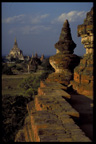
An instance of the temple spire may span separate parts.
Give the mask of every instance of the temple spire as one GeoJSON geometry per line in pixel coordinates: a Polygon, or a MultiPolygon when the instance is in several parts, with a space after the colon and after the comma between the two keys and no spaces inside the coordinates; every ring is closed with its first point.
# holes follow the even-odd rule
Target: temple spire
{"type": "Polygon", "coordinates": [[[70,26],[68,20],[66,19],[63,25],[60,35],[59,40],[55,45],[55,47],[57,51],[57,53],[68,53],[66,54],[71,53],[72,54],[73,53],[76,46],[76,45],[72,39],[70,26]]]}
{"type": "Polygon", "coordinates": [[[14,41],[17,42],[16,38],[16,36],[14,41]]]}
{"type": "Polygon", "coordinates": [[[15,36],[14,45],[17,45],[18,47],[17,41],[15,36]]]}

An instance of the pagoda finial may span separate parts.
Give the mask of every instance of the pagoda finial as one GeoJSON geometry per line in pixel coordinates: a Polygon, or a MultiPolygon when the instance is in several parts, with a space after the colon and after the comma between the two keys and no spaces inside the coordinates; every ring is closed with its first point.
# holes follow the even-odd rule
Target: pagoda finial
{"type": "Polygon", "coordinates": [[[15,36],[14,45],[17,45],[18,47],[16,38],[15,36]]]}
{"type": "Polygon", "coordinates": [[[14,42],[17,42],[16,37],[15,38],[14,42]]]}

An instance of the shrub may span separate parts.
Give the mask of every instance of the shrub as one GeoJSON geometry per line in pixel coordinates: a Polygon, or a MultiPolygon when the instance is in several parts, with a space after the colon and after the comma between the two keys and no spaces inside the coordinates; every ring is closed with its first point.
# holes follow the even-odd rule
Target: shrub
{"type": "Polygon", "coordinates": [[[7,64],[3,64],[5,65],[2,65],[2,74],[6,74],[9,75],[13,74],[13,73],[10,67],[9,68],[7,64]]]}
{"type": "Polygon", "coordinates": [[[37,89],[39,87],[40,81],[40,77],[36,76],[29,76],[29,77],[23,80],[19,85],[19,86],[25,90],[28,90],[30,88],[37,89]]]}
{"type": "Polygon", "coordinates": [[[25,94],[28,96],[30,96],[30,100],[33,100],[34,99],[34,95],[38,94],[37,93],[37,90],[33,89],[34,88],[29,88],[26,92],[25,94]]]}
{"type": "Polygon", "coordinates": [[[27,78],[21,81],[21,84],[20,82],[19,87],[24,89],[25,91],[25,95],[30,96],[31,100],[32,99],[35,97],[33,96],[37,94],[38,87],[40,86],[40,81],[46,79],[46,78],[48,74],[48,72],[45,72],[41,74],[42,75],[36,76],[34,75],[30,76],[27,78]]]}
{"type": "Polygon", "coordinates": [[[21,71],[19,70],[23,70],[23,67],[20,65],[16,65],[16,70],[21,71]]]}
{"type": "Polygon", "coordinates": [[[26,105],[28,102],[29,101],[28,98],[21,95],[17,96],[5,95],[3,95],[2,100],[2,142],[14,142],[15,136],[18,131],[22,126],[24,124],[24,120],[27,113],[26,105]]]}
{"type": "Polygon", "coordinates": [[[25,94],[23,95],[27,96],[30,100],[32,100],[34,99],[34,95],[38,94],[37,93],[38,88],[40,85],[40,77],[34,76],[29,76],[29,77],[23,80],[19,85],[19,87],[23,88],[25,90],[25,94]]]}

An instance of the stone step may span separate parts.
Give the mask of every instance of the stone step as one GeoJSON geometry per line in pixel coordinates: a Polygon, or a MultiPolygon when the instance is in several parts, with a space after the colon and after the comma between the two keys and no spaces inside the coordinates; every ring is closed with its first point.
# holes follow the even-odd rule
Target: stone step
{"type": "Polygon", "coordinates": [[[64,97],[70,99],[71,97],[67,92],[61,89],[57,89],[47,88],[43,88],[39,87],[38,90],[38,95],[51,95],[53,98],[53,96],[56,97],[54,96],[58,97],[58,98],[63,96],[64,97]]]}
{"type": "Polygon", "coordinates": [[[70,115],[75,117],[79,117],[79,113],[73,108],[72,107],[63,97],[60,101],[58,99],[54,98],[50,97],[52,98],[48,97],[42,96],[35,96],[35,108],[37,111],[46,110],[52,111],[56,113],[56,114],[60,114],[61,113],[70,115]]]}
{"type": "Polygon", "coordinates": [[[32,127],[35,134],[34,135],[34,139],[38,142],[45,142],[49,141],[47,142],[55,141],[53,142],[58,141],[58,134],[60,138],[60,135],[63,135],[63,137],[67,138],[69,137],[70,139],[70,134],[66,132],[66,131],[63,126],[61,122],[56,115],[53,114],[47,111],[38,111],[34,113],[31,116],[32,127]]]}
{"type": "Polygon", "coordinates": [[[47,88],[56,89],[60,89],[67,90],[67,86],[65,86],[57,82],[51,82],[51,83],[47,81],[41,81],[40,84],[41,89],[42,88],[46,87],[47,88]]]}
{"type": "Polygon", "coordinates": [[[69,116],[65,114],[65,116],[64,114],[66,120],[62,122],[57,116],[53,114],[48,111],[37,111],[31,114],[33,115],[30,116],[31,120],[31,123],[32,129],[34,133],[34,134],[33,138],[35,142],[82,142],[86,141],[84,142],[89,142],[90,140],[90,139],[86,137],[84,133],[80,129],[69,116]],[[78,140],[78,136],[79,134],[79,138],[78,140]]]}

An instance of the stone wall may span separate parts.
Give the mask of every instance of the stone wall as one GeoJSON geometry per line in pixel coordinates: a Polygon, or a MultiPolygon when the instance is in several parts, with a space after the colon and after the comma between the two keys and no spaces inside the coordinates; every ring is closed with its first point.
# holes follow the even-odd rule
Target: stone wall
{"type": "Polygon", "coordinates": [[[71,95],[70,95],[65,91],[66,87],[58,83],[54,82],[41,81],[40,86],[38,90],[38,95],[35,96],[35,100],[27,104],[28,115],[25,120],[23,128],[20,130],[18,132],[15,139],[15,142],[91,142],[91,141],[80,128],[76,124],[72,118],[73,117],[78,119],[80,116],[78,112],[67,102],[68,101],[66,100],[71,98],[71,95]]]}

